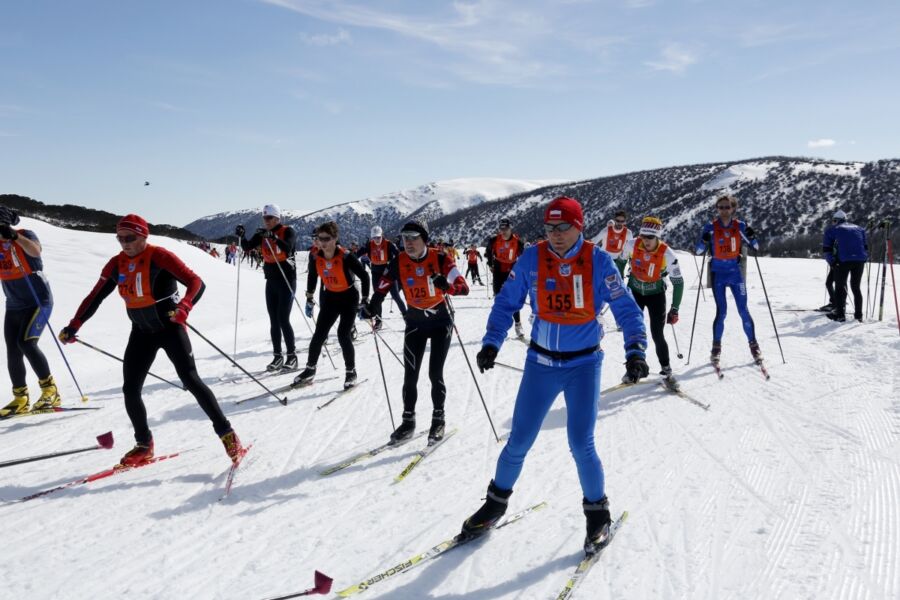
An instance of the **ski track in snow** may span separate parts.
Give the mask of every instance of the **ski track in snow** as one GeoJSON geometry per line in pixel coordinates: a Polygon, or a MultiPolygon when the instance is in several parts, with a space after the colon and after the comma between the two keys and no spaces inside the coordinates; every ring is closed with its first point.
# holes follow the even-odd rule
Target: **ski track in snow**
{"type": "MultiPolygon", "coordinates": [[[[700,302],[691,364],[672,358],[686,393],[711,406],[708,412],[652,385],[617,391],[601,398],[596,437],[614,515],[628,509],[630,518],[575,598],[801,598],[876,599],[900,597],[900,347],[891,306],[884,323],[834,324],[817,313],[775,313],[787,362],[782,364],[754,262],[748,270],[750,308],[772,378],[766,382],[752,363],[735,309],[728,311],[722,361],[726,378],[718,382],[706,359],[711,342],[712,298],[700,302]]],[[[460,430],[398,485],[392,480],[425,443],[424,437],[323,478],[318,471],[386,441],[391,430],[375,350],[368,336],[355,348],[359,378],[368,380],[320,411],[315,407],[341,388],[343,364],[335,338],[330,344],[337,374],[323,356],[316,385],[289,393],[286,407],[267,397],[235,407],[234,401],[262,393],[253,381],[225,382],[237,371],[199,338],[192,336],[198,368],[244,441],[255,443],[228,499],[220,503],[228,461],[205,416],[189,394],[149,378],[143,393],[159,454],[194,449],[177,458],[22,504],[2,505],[5,547],[16,554],[2,561],[3,598],[124,598],[257,599],[307,588],[314,568],[335,578],[335,591],[367,578],[457,533],[463,520],[480,506],[503,444],[496,444],[455,333],[446,368],[448,427],[460,430]]],[[[554,597],[579,561],[584,530],[580,488],[565,433],[566,411],[562,397],[553,405],[511,497],[510,512],[547,500],[548,507],[511,526],[365,591],[366,598],[514,599],[554,597]]],[[[77,344],[65,350],[96,412],[29,417],[0,423],[0,460],[90,445],[96,435],[112,429],[117,447],[0,470],[0,498],[9,501],[111,466],[132,445],[132,432],[121,401],[121,365],[77,344]]],[[[104,261],[119,249],[113,236],[63,230],[25,219],[43,240],[47,273],[57,301],[50,324],[61,329],[94,282],[104,261]]],[[[226,351],[233,346],[234,269],[184,244],[154,237],[150,240],[175,251],[206,280],[208,290],[191,315],[191,323],[226,351]]],[[[261,272],[246,269],[241,284],[238,361],[251,372],[263,368],[270,356],[261,272]]],[[[767,288],[775,308],[821,305],[824,282],[809,261],[762,259],[767,288]]],[[[477,377],[499,436],[508,435],[521,374],[499,367],[477,377]]],[[[85,340],[121,356],[129,329],[120,300],[111,296],[81,331],[85,340]]],[[[491,302],[480,285],[468,297],[455,299],[460,333],[473,366],[491,302]]],[[[609,331],[603,342],[602,388],[619,381],[625,361],[621,335],[609,331]]],[[[81,403],[56,349],[46,336],[41,342],[68,406],[81,403]]],[[[401,412],[402,367],[384,345],[380,346],[396,422],[401,412]]],[[[686,356],[696,291],[694,275],[689,268],[678,339],[686,356]]],[[[403,319],[386,310],[383,338],[395,352],[402,352],[403,319]]],[[[430,384],[424,367],[419,383],[418,430],[430,424],[430,384]]],[[[527,348],[510,338],[500,351],[499,361],[521,367],[527,348]]],[[[292,316],[302,361],[311,335],[294,310],[292,316]]],[[[152,371],[175,382],[174,370],[162,352],[152,371]]],[[[273,389],[291,381],[286,375],[261,379],[273,389]]],[[[659,365],[651,348],[647,359],[655,375],[659,365]]]]}

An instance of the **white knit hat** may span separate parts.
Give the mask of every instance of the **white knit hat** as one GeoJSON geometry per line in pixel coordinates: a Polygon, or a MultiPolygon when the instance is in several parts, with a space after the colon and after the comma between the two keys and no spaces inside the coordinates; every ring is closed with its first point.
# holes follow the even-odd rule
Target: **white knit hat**
{"type": "Polygon", "coordinates": [[[278,205],[274,204],[266,204],[263,209],[263,215],[264,217],[268,216],[272,216],[281,219],[281,211],[278,205]]]}
{"type": "Polygon", "coordinates": [[[649,216],[642,219],[639,235],[643,235],[659,237],[663,230],[663,222],[658,218],[649,216]]]}

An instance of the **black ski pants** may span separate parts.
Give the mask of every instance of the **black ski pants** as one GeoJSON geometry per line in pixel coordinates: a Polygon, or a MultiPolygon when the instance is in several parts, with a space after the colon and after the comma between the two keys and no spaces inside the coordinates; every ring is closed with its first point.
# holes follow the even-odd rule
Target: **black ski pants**
{"type": "Polygon", "coordinates": [[[232,430],[231,425],[224,415],[212,391],[199,377],[193,356],[190,340],[184,327],[173,324],[158,332],[148,332],[132,329],[123,359],[123,392],[126,410],[135,432],[135,438],[138,443],[148,443],[152,438],[147,419],[147,413],[142,398],[142,390],[145,380],[159,349],[163,349],[173,364],[182,383],[194,397],[208,418],[212,421],[215,432],[220,436],[232,430]]]}
{"type": "Polygon", "coordinates": [[[296,280],[291,281],[289,287],[280,273],[278,278],[271,278],[266,280],[265,294],[267,310],[270,322],[270,333],[274,354],[282,354],[282,335],[287,349],[287,353],[291,354],[295,352],[295,336],[290,321],[290,313],[293,306],[296,287],[296,280]]]}
{"type": "Polygon", "coordinates": [[[829,266],[827,276],[825,282],[825,286],[827,291],[828,299],[828,303],[834,306],[836,301],[835,288],[835,279],[836,271],[835,267],[829,266]]]}
{"type": "Polygon", "coordinates": [[[467,268],[465,276],[467,279],[471,275],[471,279],[473,283],[477,280],[479,284],[482,284],[479,271],[479,266],[477,262],[473,263],[467,263],[467,268]]]}
{"type": "Polygon", "coordinates": [[[850,286],[853,293],[854,303],[854,317],[858,319],[862,319],[863,305],[863,299],[860,285],[864,271],[865,261],[849,261],[836,264],[833,268],[835,275],[835,292],[836,300],[834,310],[841,314],[845,314],[845,308],[847,296],[847,279],[849,274],[850,282],[850,286]]]}
{"type": "Polygon", "coordinates": [[[443,410],[446,397],[446,388],[443,377],[443,367],[452,342],[452,323],[446,321],[446,324],[430,324],[426,329],[420,326],[406,327],[404,341],[404,381],[402,389],[404,412],[414,412],[417,400],[417,384],[427,342],[431,341],[428,373],[431,384],[431,394],[433,406],[433,410],[443,410]]]}
{"type": "Polygon", "coordinates": [[[39,379],[44,379],[50,375],[49,365],[45,356],[38,346],[39,337],[52,309],[52,305],[41,308],[35,307],[16,310],[7,309],[4,321],[4,335],[6,344],[8,369],[12,386],[16,388],[27,385],[25,362],[26,358],[39,379]]]}
{"type": "MultiPolygon", "coordinates": [[[[509,277],[510,271],[501,271],[500,269],[494,268],[492,271],[492,287],[494,296],[500,293],[503,285],[509,277]]],[[[515,323],[520,323],[520,311],[513,312],[513,318],[515,323]]]]}
{"type": "Polygon", "coordinates": [[[644,295],[632,290],[635,301],[642,310],[646,307],[649,314],[651,335],[654,342],[655,351],[661,367],[666,367],[670,366],[669,350],[664,333],[666,321],[666,295],[664,292],[650,295],[644,295]]]}
{"type": "Polygon", "coordinates": [[[316,366],[324,344],[333,325],[340,319],[337,332],[346,370],[355,369],[355,351],[351,333],[358,313],[359,295],[356,288],[352,287],[342,292],[331,292],[325,289],[320,295],[320,309],[314,333],[310,343],[307,361],[307,366],[316,366]]]}

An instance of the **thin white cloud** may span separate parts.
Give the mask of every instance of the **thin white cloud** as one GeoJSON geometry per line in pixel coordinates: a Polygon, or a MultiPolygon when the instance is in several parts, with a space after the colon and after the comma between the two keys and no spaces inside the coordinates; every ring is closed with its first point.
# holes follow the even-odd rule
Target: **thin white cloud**
{"type": "Polygon", "coordinates": [[[837,144],[836,140],[825,138],[818,139],[807,141],[807,147],[811,149],[826,148],[835,146],[837,144]]]}
{"type": "Polygon", "coordinates": [[[690,66],[694,64],[698,61],[697,53],[681,44],[677,43],[669,43],[663,47],[657,60],[647,61],[644,64],[655,70],[663,71],[667,71],[678,74],[682,73],[690,66]]]}
{"type": "Polygon", "coordinates": [[[318,34],[312,35],[305,33],[300,34],[301,40],[308,45],[322,47],[332,46],[353,42],[349,32],[341,27],[336,34],[318,34]]]}

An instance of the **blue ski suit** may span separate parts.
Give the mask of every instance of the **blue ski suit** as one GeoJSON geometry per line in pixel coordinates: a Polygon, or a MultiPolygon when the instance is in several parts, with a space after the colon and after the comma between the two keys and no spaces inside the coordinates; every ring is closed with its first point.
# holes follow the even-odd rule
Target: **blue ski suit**
{"type": "MultiPolygon", "coordinates": [[[[713,324],[713,343],[720,343],[723,335],[725,318],[727,314],[726,288],[731,290],[739,314],[742,320],[743,329],[749,342],[756,342],[755,326],[748,309],[746,285],[740,267],[740,257],[732,259],[725,259],[715,258],[711,251],[710,265],[711,269],[711,283],[716,304],[716,314],[713,324]]],[[[703,239],[707,233],[714,238],[714,222],[704,224],[700,238],[695,245],[695,254],[703,254],[707,249],[707,242],[703,239]]],[[[756,239],[748,239],[746,233],[747,227],[745,222],[733,219],[739,226],[742,241],[750,245],[754,250],[758,250],[759,245],[756,239]]],[[[713,245],[723,243],[724,240],[711,239],[713,245]]]]}
{"type": "MultiPolygon", "coordinates": [[[[597,417],[603,353],[598,344],[604,332],[597,318],[580,325],[550,323],[535,315],[531,332],[531,342],[551,352],[577,352],[597,348],[578,357],[561,360],[529,348],[517,396],[509,439],[498,460],[494,481],[500,489],[512,489],[521,472],[526,455],[536,439],[543,421],[557,396],[563,392],[567,409],[567,428],[569,447],[575,461],[584,497],[590,502],[600,501],[605,495],[603,468],[594,445],[594,429],[597,417]]],[[[584,282],[584,293],[592,293],[595,316],[608,302],[617,322],[623,327],[626,356],[637,355],[644,359],[647,340],[642,313],[622,279],[610,255],[595,246],[592,255],[592,281],[584,282]]],[[[538,249],[536,245],[525,249],[493,303],[482,344],[501,348],[513,320],[513,314],[521,308],[529,296],[532,307],[537,307],[538,249]]],[[[584,239],[580,237],[564,258],[569,258],[581,252],[584,239]]]]}

